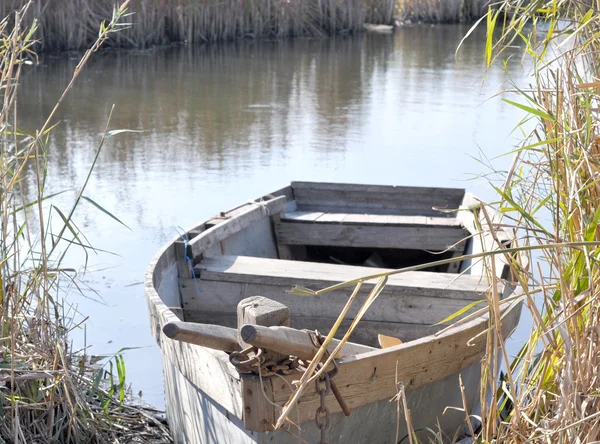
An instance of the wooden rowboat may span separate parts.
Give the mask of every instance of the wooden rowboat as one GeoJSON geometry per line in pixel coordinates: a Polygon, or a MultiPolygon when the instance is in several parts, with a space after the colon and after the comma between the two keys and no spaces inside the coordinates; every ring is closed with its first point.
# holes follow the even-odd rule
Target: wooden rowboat
{"type": "MultiPolygon", "coordinates": [[[[292,394],[292,382],[301,378],[303,368],[289,356],[310,360],[317,349],[315,329],[326,335],[351,295],[352,286],[318,296],[300,296],[289,292],[295,285],[316,290],[367,275],[488,250],[510,244],[510,233],[500,230],[480,230],[486,219],[473,196],[459,189],[402,187],[298,182],[209,219],[168,243],[153,260],[146,275],[146,290],[153,334],[162,349],[167,416],[176,443],[281,443],[316,442],[321,434],[314,417],[322,399],[314,389],[306,389],[284,428],[273,430],[282,407],[292,394]],[[261,356],[246,366],[241,362],[257,353],[261,356]],[[240,349],[257,346],[244,354],[240,349]],[[262,376],[256,373],[262,361],[262,376]]],[[[327,395],[324,401],[329,413],[328,442],[389,443],[406,435],[405,419],[397,419],[397,404],[391,401],[403,384],[414,427],[422,437],[430,436],[425,428],[441,431],[449,442],[464,428],[464,413],[446,406],[463,408],[463,399],[471,413],[478,409],[480,362],[485,350],[485,331],[489,323],[487,315],[477,316],[451,328],[435,324],[482,297],[491,285],[483,273],[483,264],[473,259],[393,275],[346,345],[336,357],[337,373],[333,379],[339,396],[327,395]],[[458,374],[463,378],[464,394],[459,387],[458,374]],[[378,335],[384,335],[381,341],[386,348],[379,348],[378,335]]],[[[514,293],[503,254],[494,257],[498,279],[493,280],[497,293],[504,298],[514,293]]],[[[512,304],[501,320],[505,339],[517,327],[521,308],[512,304]]],[[[343,333],[377,281],[365,282],[339,333],[343,333]]]]}

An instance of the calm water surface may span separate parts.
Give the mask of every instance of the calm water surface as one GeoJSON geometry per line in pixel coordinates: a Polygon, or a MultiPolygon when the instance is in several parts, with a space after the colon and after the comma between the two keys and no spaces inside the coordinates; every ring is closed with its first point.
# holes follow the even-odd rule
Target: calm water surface
{"type": "MultiPolygon", "coordinates": [[[[522,114],[492,96],[506,85],[507,77],[500,68],[491,70],[484,81],[483,31],[468,40],[455,59],[455,50],[467,28],[456,26],[423,26],[404,28],[393,35],[368,35],[330,40],[301,40],[281,42],[244,42],[212,47],[172,48],[140,53],[108,53],[95,56],[60,112],[60,124],[53,132],[50,149],[48,193],[79,187],[83,183],[112,105],[116,105],[109,127],[141,130],[145,132],[111,139],[103,149],[86,194],[119,217],[131,230],[122,227],[84,201],[74,219],[94,246],[116,254],[90,254],[88,270],[82,277],[93,290],[70,298],[82,315],[89,316],[85,338],[92,354],[111,354],[123,347],[141,347],[126,353],[128,379],[147,401],[163,407],[161,355],[151,336],[142,282],[147,264],[156,251],[184,227],[295,180],[310,180],[389,184],[465,187],[485,198],[494,197],[484,180],[470,180],[487,169],[472,158],[493,157],[511,150],[516,141],[509,135],[522,114]]],[[[42,58],[40,65],[26,72],[19,101],[22,125],[31,130],[39,126],[68,82],[78,60],[63,56],[42,58]]],[[[522,84],[526,80],[516,57],[509,64],[514,81],[522,84]]],[[[60,208],[67,208],[75,195],[71,192],[52,200],[60,208]]],[[[507,167],[509,156],[494,162],[498,167],[507,167]]],[[[84,344],[83,331],[75,334],[76,345],[84,344]]],[[[83,257],[70,257],[73,263],[83,257]]]]}

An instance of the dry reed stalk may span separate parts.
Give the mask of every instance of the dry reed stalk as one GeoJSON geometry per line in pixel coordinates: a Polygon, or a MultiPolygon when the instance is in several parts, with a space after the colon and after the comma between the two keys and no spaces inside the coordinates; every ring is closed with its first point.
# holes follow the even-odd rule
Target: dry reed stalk
{"type": "Polygon", "coordinates": [[[441,23],[469,23],[477,20],[486,14],[489,6],[493,3],[489,0],[399,0],[396,5],[396,14],[402,20],[410,20],[414,22],[441,23]]]}
{"type": "MultiPolygon", "coordinates": [[[[161,0],[132,0],[130,9],[134,14],[130,19],[135,26],[113,36],[109,44],[116,47],[127,47],[144,48],[176,42],[199,43],[246,38],[279,38],[295,36],[313,36],[320,37],[341,32],[359,32],[364,22],[365,6],[363,0],[258,1],[250,3],[240,0],[181,0],[167,4],[161,0]]],[[[81,49],[89,47],[97,37],[96,24],[111,17],[114,0],[39,0],[29,12],[28,18],[39,18],[39,37],[43,50],[58,50],[81,49]]],[[[26,0],[9,0],[0,4],[0,14],[6,14],[20,7],[26,0]]]]}
{"type": "MultiPolygon", "coordinates": [[[[528,299],[533,322],[529,339],[507,369],[508,383],[499,388],[492,401],[482,397],[483,409],[498,410],[497,414],[485,417],[480,438],[490,442],[550,442],[555,443],[594,442],[600,440],[600,333],[600,311],[598,249],[600,214],[600,146],[597,55],[600,48],[600,16],[596,2],[563,1],[528,4],[502,1],[497,12],[490,12],[488,18],[488,38],[485,57],[490,64],[516,41],[522,41],[533,64],[533,85],[527,90],[516,90],[520,101],[509,101],[528,113],[538,124],[522,144],[515,166],[503,189],[499,189],[502,213],[520,227],[519,244],[525,246],[548,246],[558,242],[578,242],[579,248],[543,248],[537,256],[530,253],[517,258],[519,263],[515,270],[528,299]]],[[[499,350],[490,347],[483,371],[490,372],[499,350]]]]}
{"type": "MultiPolygon", "coordinates": [[[[73,270],[61,266],[63,253],[82,236],[72,219],[77,200],[68,216],[52,205],[49,212],[46,203],[50,196],[45,193],[47,137],[52,128],[54,112],[61,102],[62,97],[41,129],[34,134],[24,134],[18,125],[17,94],[22,67],[34,56],[31,52],[35,27],[28,28],[24,18],[32,5],[30,1],[11,18],[0,22],[0,90],[2,94],[2,107],[0,111],[0,211],[2,215],[0,236],[0,380],[5,384],[0,391],[0,440],[17,443],[40,442],[115,442],[130,438],[143,442],[169,439],[165,427],[143,410],[121,405],[125,389],[123,358],[119,356],[110,361],[111,370],[115,364],[120,379],[116,386],[111,377],[106,390],[100,383],[105,370],[88,368],[85,356],[76,356],[70,348],[69,333],[74,326],[69,323],[69,307],[64,303],[62,287],[76,282],[73,270]],[[33,202],[26,202],[21,187],[27,175],[36,186],[37,196],[33,202]],[[52,228],[59,215],[63,226],[55,233],[52,228]],[[158,424],[156,428],[148,427],[149,423],[158,424]],[[112,396],[116,391],[119,400],[112,396]]],[[[126,14],[127,0],[120,9],[113,10],[112,19],[102,26],[97,40],[82,58],[65,93],[69,91],[90,56],[119,26],[120,21],[126,14]]]]}

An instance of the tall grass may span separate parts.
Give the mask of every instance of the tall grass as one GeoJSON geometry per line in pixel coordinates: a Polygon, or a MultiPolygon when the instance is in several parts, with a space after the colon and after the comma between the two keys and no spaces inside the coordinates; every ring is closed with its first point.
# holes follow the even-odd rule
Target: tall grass
{"type": "Polygon", "coordinates": [[[489,0],[398,0],[396,7],[396,13],[399,18],[404,21],[409,20],[413,22],[442,23],[467,23],[475,21],[485,15],[491,3],[489,0]]]}
{"type": "MultiPolygon", "coordinates": [[[[114,36],[108,44],[115,47],[128,48],[145,48],[177,42],[200,43],[247,38],[282,38],[296,36],[322,37],[342,33],[352,33],[362,31],[364,23],[392,24],[395,16],[407,20],[443,23],[471,22],[481,17],[488,10],[489,0],[277,0],[257,0],[250,2],[243,0],[179,0],[166,2],[162,0],[132,0],[130,10],[135,13],[130,19],[135,26],[114,36]]],[[[97,37],[97,22],[110,19],[113,0],[36,0],[28,12],[27,20],[35,18],[39,20],[38,36],[42,50],[80,50],[88,47],[97,37]]],[[[22,6],[28,0],[7,0],[0,3],[0,16],[3,17],[22,6]]]]}
{"type": "Polygon", "coordinates": [[[502,57],[503,51],[517,40],[525,43],[526,55],[533,63],[533,83],[529,89],[515,89],[515,96],[504,99],[526,112],[527,125],[523,126],[524,141],[516,152],[516,158],[503,187],[498,187],[500,211],[514,224],[521,226],[519,244],[545,247],[539,255],[528,255],[515,264],[514,270],[524,290],[533,319],[530,336],[518,355],[509,366],[506,384],[499,390],[503,401],[511,399],[510,406],[499,419],[498,411],[507,405],[484,402],[482,440],[508,443],[517,442],[587,443],[600,440],[600,272],[598,261],[600,233],[600,156],[598,54],[600,47],[600,16],[597,2],[563,0],[528,2],[503,1],[497,11],[489,13],[486,59],[490,64],[502,57]],[[561,242],[582,242],[579,248],[556,248],[551,245],[561,242]],[[530,133],[524,130],[531,122],[536,126],[530,133]],[[494,38],[495,28],[500,28],[500,37],[494,38]]]}
{"type": "MultiPolygon", "coordinates": [[[[49,149],[48,136],[55,124],[56,112],[90,57],[119,27],[126,10],[125,3],[120,9],[114,8],[109,21],[102,24],[97,38],[78,65],[68,86],[40,129],[29,135],[19,128],[17,106],[22,68],[36,56],[31,52],[37,24],[27,27],[24,20],[32,3],[28,3],[13,16],[0,21],[0,90],[2,101],[0,112],[0,212],[2,216],[0,234],[0,384],[0,442],[23,443],[138,442],[146,442],[157,437],[168,440],[164,427],[144,411],[122,405],[125,395],[125,371],[123,357],[117,356],[104,368],[90,367],[87,356],[72,349],[69,340],[69,333],[81,325],[73,323],[74,311],[64,300],[65,293],[79,288],[76,270],[65,267],[64,258],[70,248],[82,248],[87,252],[94,250],[76,224],[74,215],[79,202],[87,198],[84,193],[87,180],[76,194],[72,207],[67,211],[52,204],[51,196],[45,192],[47,182],[46,155],[49,149]],[[32,202],[25,201],[25,185],[36,188],[36,197],[32,202]],[[159,425],[148,432],[148,422],[159,425]]],[[[99,143],[98,152],[104,140],[112,134],[107,131],[99,143]]]]}
{"type": "MultiPolygon", "coordinates": [[[[362,29],[365,13],[364,0],[251,1],[237,0],[180,0],[166,2],[162,0],[132,0],[130,10],[134,13],[130,18],[134,26],[114,36],[109,43],[113,46],[143,48],[175,42],[202,43],[212,41],[245,38],[276,38],[296,36],[323,36],[343,32],[355,32],[362,29]]],[[[110,18],[113,4],[113,0],[38,0],[35,7],[29,11],[29,18],[39,18],[39,36],[43,50],[81,49],[88,47],[97,37],[97,23],[110,18]]],[[[0,14],[16,9],[26,0],[8,0],[0,4],[0,14]]]]}

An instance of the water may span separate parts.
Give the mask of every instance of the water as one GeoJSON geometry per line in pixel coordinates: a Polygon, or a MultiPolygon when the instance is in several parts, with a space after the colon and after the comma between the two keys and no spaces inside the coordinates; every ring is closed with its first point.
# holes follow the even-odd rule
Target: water
{"type": "MultiPolygon", "coordinates": [[[[501,68],[491,69],[484,80],[484,32],[476,32],[455,57],[455,50],[468,27],[425,25],[400,29],[395,35],[367,35],[329,40],[301,40],[278,42],[242,42],[218,46],[169,48],[145,52],[106,53],[95,55],[59,114],[60,124],[51,134],[48,193],[77,188],[84,182],[111,108],[115,104],[110,127],[145,131],[112,139],[104,147],[85,193],[132,228],[125,228],[84,201],[74,219],[94,246],[116,254],[90,254],[87,273],[80,275],[97,293],[86,291],[87,297],[71,295],[81,314],[89,316],[85,338],[92,354],[113,354],[122,347],[141,347],[126,353],[127,375],[136,392],[141,390],[146,401],[163,407],[160,352],[151,337],[142,283],[147,264],[156,251],[182,228],[295,180],[465,187],[487,200],[494,196],[484,179],[471,180],[488,169],[474,158],[492,158],[512,149],[516,141],[510,133],[523,114],[491,95],[506,87],[507,78],[501,68]]],[[[30,130],[40,126],[69,80],[78,60],[74,56],[44,57],[39,66],[26,70],[19,99],[21,125],[30,130]]],[[[508,62],[513,81],[522,84],[525,80],[517,56],[508,62]]],[[[75,195],[70,191],[51,201],[65,212],[75,195]]],[[[511,156],[495,160],[496,167],[506,168],[511,156]]],[[[75,332],[76,345],[83,345],[83,331],[75,332]]],[[[70,256],[72,262],[83,259],[82,254],[70,256]]]]}

